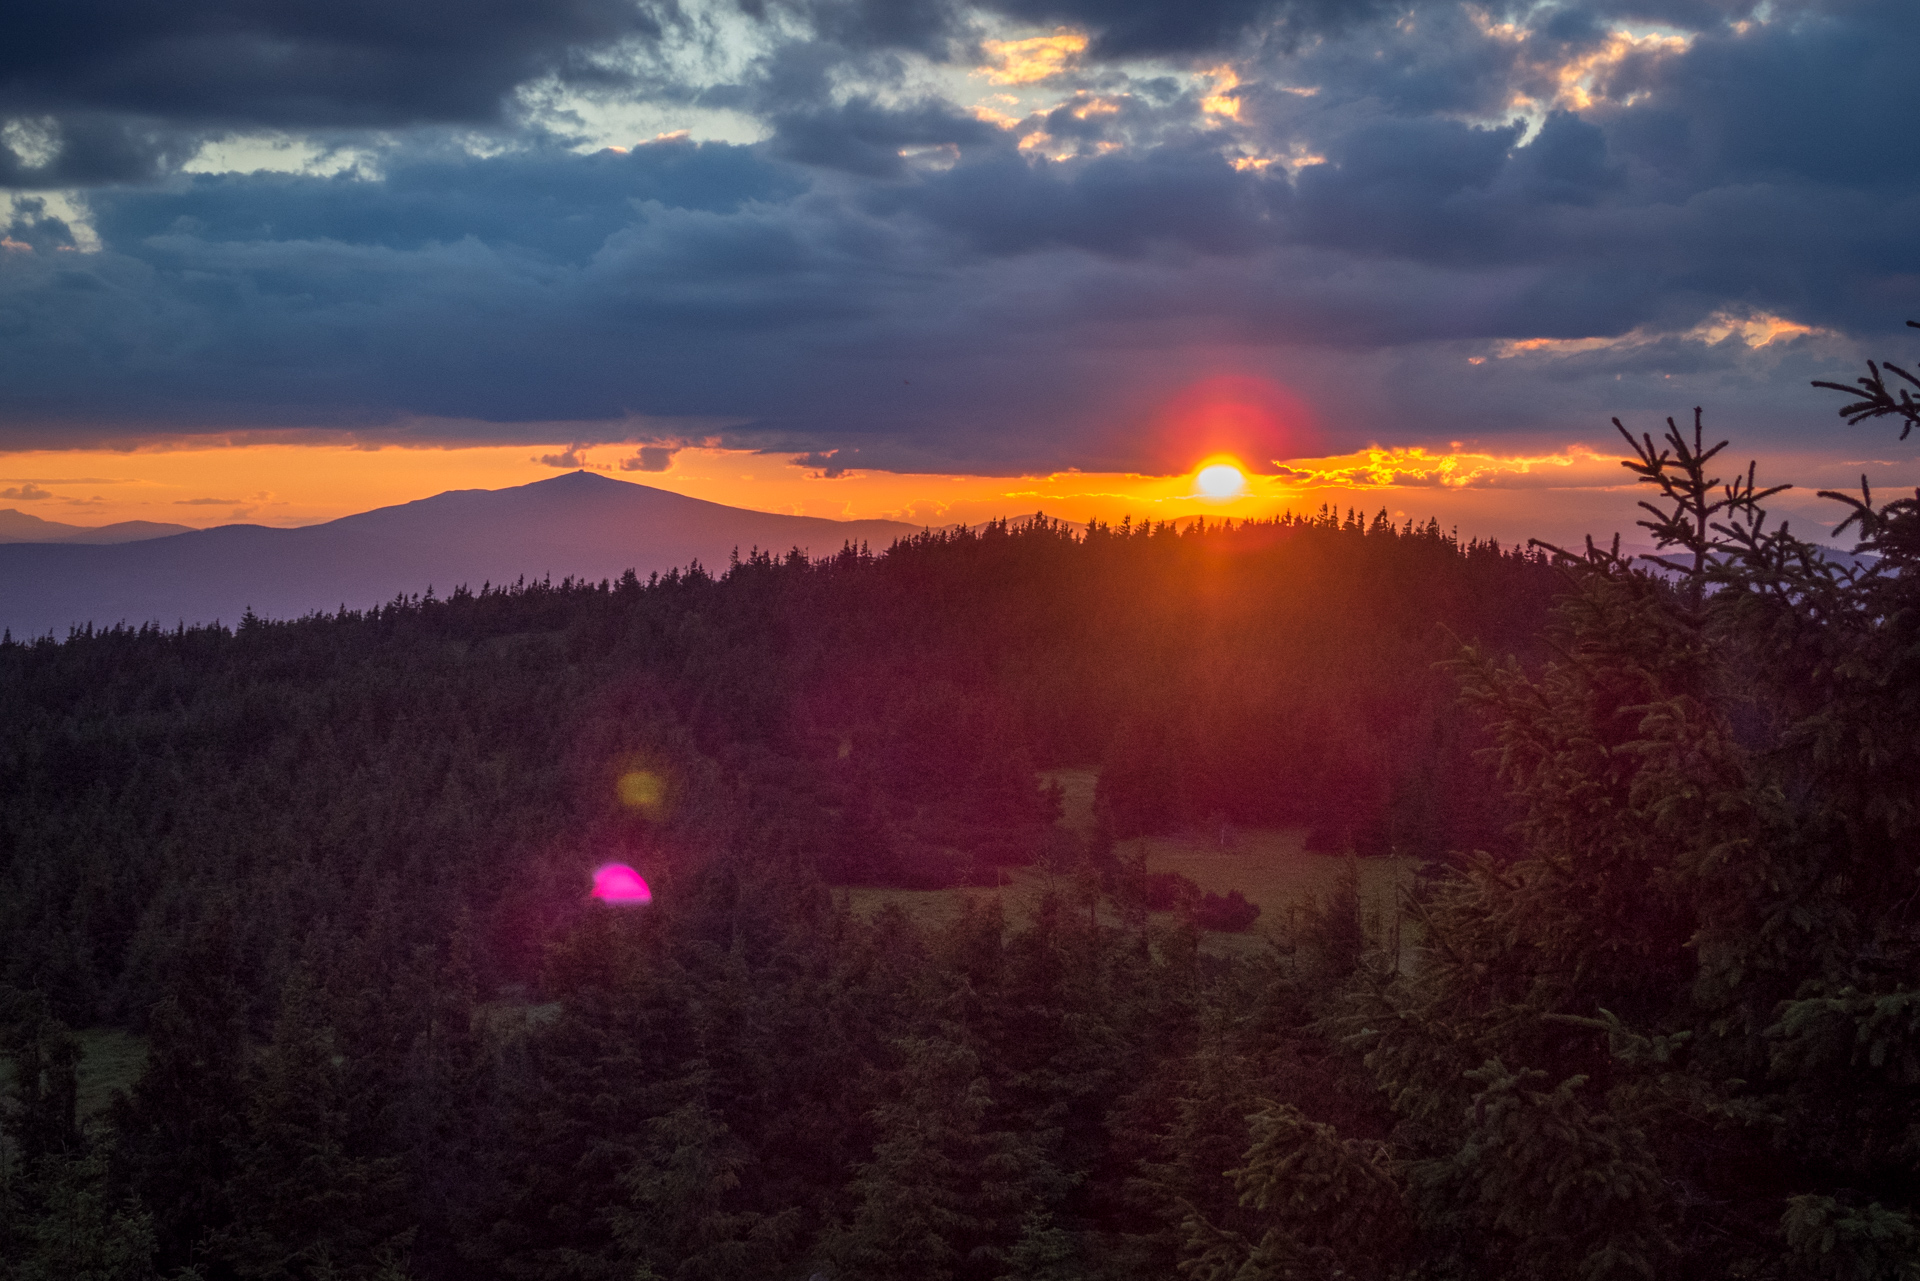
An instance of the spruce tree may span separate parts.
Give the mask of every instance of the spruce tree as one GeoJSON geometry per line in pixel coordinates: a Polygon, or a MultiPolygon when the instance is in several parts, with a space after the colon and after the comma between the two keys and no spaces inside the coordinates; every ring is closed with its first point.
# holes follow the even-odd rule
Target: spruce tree
{"type": "Polygon", "coordinates": [[[1920,1151],[1919,944],[1909,909],[1920,889],[1911,846],[1920,822],[1920,578],[1920,497],[1887,504],[1843,494],[1861,561],[1838,560],[1770,522],[1753,469],[1723,485],[1697,414],[1692,431],[1634,438],[1631,469],[1655,490],[1644,523],[1666,552],[1647,568],[1602,547],[1560,556],[1573,588],[1560,608],[1554,660],[1536,674],[1471,651],[1460,665],[1469,697],[1492,722],[1501,771],[1523,808],[1513,857],[1472,856],[1418,904],[1425,945],[1412,969],[1363,965],[1337,1029],[1367,1063],[1401,1119],[1395,1171],[1413,1208],[1428,1265],[1488,1277],[1726,1275],[1905,1277],[1920,1269],[1913,1200],[1920,1151]]]}

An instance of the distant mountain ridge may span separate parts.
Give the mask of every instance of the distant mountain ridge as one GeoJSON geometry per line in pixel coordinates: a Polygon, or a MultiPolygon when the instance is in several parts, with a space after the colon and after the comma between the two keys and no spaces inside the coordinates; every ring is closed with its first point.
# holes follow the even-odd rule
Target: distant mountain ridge
{"type": "Polygon", "coordinates": [[[0,544],[28,542],[102,545],[122,543],[169,536],[193,531],[193,527],[181,524],[145,521],[125,521],[97,527],[82,526],[47,520],[15,509],[0,509],[0,544]]]}
{"type": "Polygon", "coordinates": [[[264,618],[287,618],[340,607],[367,608],[401,595],[542,578],[615,578],[631,567],[643,577],[696,562],[723,572],[731,555],[756,548],[782,554],[795,546],[818,558],[862,541],[879,550],[920,527],[887,520],[842,521],[750,511],[582,471],[508,489],[450,491],[428,498],[294,529],[231,525],[103,546],[75,541],[0,544],[0,624],[17,638],[65,634],[72,625],[236,623],[248,608],[264,618]]]}

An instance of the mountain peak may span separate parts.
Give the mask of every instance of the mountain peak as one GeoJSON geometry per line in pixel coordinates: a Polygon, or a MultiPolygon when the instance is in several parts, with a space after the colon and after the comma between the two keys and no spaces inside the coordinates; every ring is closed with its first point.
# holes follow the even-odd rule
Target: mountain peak
{"type": "Polygon", "coordinates": [[[48,520],[13,508],[0,509],[0,543],[42,543],[113,544],[165,537],[190,531],[191,527],[179,524],[135,520],[112,523],[104,526],[83,526],[48,520]]]}
{"type": "Polygon", "coordinates": [[[237,621],[249,607],[261,618],[297,617],[310,611],[368,607],[432,587],[443,597],[462,584],[618,579],[628,568],[645,577],[698,562],[715,569],[754,549],[781,554],[794,547],[814,556],[834,555],[847,543],[865,542],[880,549],[918,527],[884,520],[842,521],[742,509],[582,469],[499,490],[461,490],[290,530],[236,525],[112,547],[0,545],[0,620],[20,636],[59,634],[74,623],[237,621]]]}

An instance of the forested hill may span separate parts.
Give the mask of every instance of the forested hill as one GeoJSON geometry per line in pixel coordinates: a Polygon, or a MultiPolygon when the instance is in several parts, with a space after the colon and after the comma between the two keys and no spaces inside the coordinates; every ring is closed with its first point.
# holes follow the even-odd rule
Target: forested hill
{"type": "MultiPolygon", "coordinates": [[[[373,611],[221,627],[92,631],[0,648],[0,1036],[14,1085],[0,1122],[0,1254],[131,1279],[190,1265],[199,1277],[541,1277],[1000,1276],[1019,1241],[1042,1253],[1085,1231],[1135,1275],[1164,1275],[1177,1256],[1182,1198],[1225,1204],[1212,1141],[1191,1153],[1161,1132],[1216,984],[1251,994],[1261,981],[1197,954],[1189,924],[1149,947],[1142,900],[1115,881],[1111,836],[1221,822],[1310,825],[1323,848],[1426,853],[1502,840],[1497,788],[1475,766],[1453,679],[1434,668],[1468,639],[1530,652],[1564,574],[1534,555],[1328,512],[1270,523],[1072,529],[1044,518],[920,536],[823,560],[755,555],[726,569],[404,599],[373,611]],[[1023,943],[990,914],[937,939],[890,915],[869,926],[831,903],[825,886],[990,884],[1036,858],[1113,904],[1127,929],[1050,909],[1023,943]],[[939,1151],[895,1150],[928,1114],[951,1126],[967,1175],[1007,1185],[920,1244],[903,1245],[886,1199],[939,1151]],[[146,1074],[112,1114],[76,1129],[69,1025],[136,1030],[152,1045],[146,1074]],[[1101,830],[1091,842],[1061,827],[1037,769],[1099,765],[1101,830]],[[586,900],[592,868],[628,861],[654,884],[654,906],[626,917],[586,900]],[[1152,1223],[1132,1245],[1109,1231],[1145,1207],[1152,1223]],[[1129,1192],[1143,1161],[1168,1163],[1151,1190],[1129,1192]]],[[[1375,1108],[1321,1069],[1314,1050],[1296,1069],[1338,1115],[1382,1133],[1375,1108]]],[[[1355,954],[1352,914],[1329,928],[1336,956],[1355,954]]],[[[1244,1080],[1222,1102],[1244,1112],[1244,1080]]]]}
{"type": "Polygon", "coordinates": [[[1493,789],[1474,766],[1451,680],[1433,666],[1471,638],[1505,651],[1533,644],[1558,575],[1537,558],[1352,515],[1248,524],[1070,529],[1045,519],[914,537],[877,556],[854,548],[826,561],[756,556],[726,570],[404,600],[374,611],[218,628],[82,632],[65,642],[0,645],[0,929],[9,940],[4,981],[46,992],[68,1019],[138,1018],[166,983],[183,932],[219,904],[235,908],[270,987],[316,921],[357,935],[378,912],[396,911],[424,938],[443,938],[462,909],[483,923],[498,963],[523,979],[554,920],[576,909],[589,867],[618,857],[654,876],[729,849],[763,853],[834,884],[988,884],[1059,838],[1036,767],[1101,764],[1100,810],[1115,835],[1213,822],[1310,825],[1321,848],[1426,853],[1500,840],[1493,789]],[[658,782],[647,805],[622,804],[619,779],[640,773],[658,782]]]}
{"type": "MultiPolygon", "coordinates": [[[[880,555],[754,557],[723,574],[519,588],[227,630],[111,631],[0,650],[0,1277],[7,1281],[630,1281],[1166,1281],[1722,1278],[1905,1281],[1920,1267],[1920,932],[1914,847],[1920,806],[1920,498],[1851,508],[1865,559],[1843,567],[1764,521],[1751,486],[1720,487],[1678,430],[1637,464],[1668,512],[1655,532],[1698,572],[1652,577],[1603,552],[1562,565],[1354,516],[1229,527],[1067,530],[1045,521],[910,539],[880,555]],[[1195,919],[1152,918],[1113,834],[1217,820],[1311,824],[1326,848],[1486,851],[1437,862],[1413,899],[1418,946],[1383,946],[1350,889],[1276,925],[1268,946],[1223,957],[1200,947],[1195,919]],[[1039,857],[1047,890],[1014,920],[989,901],[936,928],[892,908],[865,917],[829,884],[986,882],[1039,857]],[[145,1066],[104,1110],[80,1109],[76,1025],[137,1030],[145,1066]],[[1099,763],[1101,832],[1056,827],[1036,766],[1099,763]],[[656,890],[645,909],[588,902],[589,871],[609,859],[639,866],[656,890]],[[1471,773],[1477,741],[1498,749],[1499,784],[1471,773]]],[[[1882,392],[1864,411],[1920,415],[1882,392]]]]}

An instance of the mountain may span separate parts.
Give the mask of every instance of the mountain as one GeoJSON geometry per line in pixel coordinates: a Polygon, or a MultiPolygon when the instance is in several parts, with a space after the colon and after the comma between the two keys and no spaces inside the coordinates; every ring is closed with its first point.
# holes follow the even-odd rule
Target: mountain
{"type": "Polygon", "coordinates": [[[0,624],[18,638],[55,634],[80,624],[236,622],[248,607],[264,618],[286,618],[340,607],[365,608],[432,587],[443,597],[456,587],[546,578],[615,578],[630,567],[643,576],[698,562],[723,572],[732,553],[760,549],[782,553],[796,546],[818,558],[863,541],[878,550],[919,527],[885,520],[841,521],[749,511],[586,472],[500,490],[462,490],[292,530],[234,524],[110,546],[45,543],[0,544],[0,624]]]}
{"type": "Polygon", "coordinates": [[[170,536],[191,531],[191,527],[179,524],[144,521],[128,521],[95,527],[79,526],[48,520],[14,509],[0,509],[0,544],[30,542],[34,543],[115,544],[170,536]]]}

